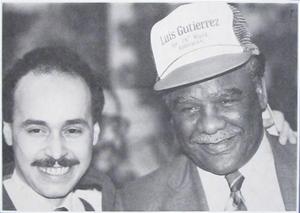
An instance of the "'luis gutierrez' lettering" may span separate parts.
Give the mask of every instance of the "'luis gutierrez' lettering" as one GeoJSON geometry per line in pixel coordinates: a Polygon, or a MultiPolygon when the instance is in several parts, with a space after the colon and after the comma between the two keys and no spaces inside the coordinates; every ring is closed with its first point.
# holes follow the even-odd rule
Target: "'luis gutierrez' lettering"
{"type": "Polygon", "coordinates": [[[160,36],[161,44],[164,45],[170,41],[174,39],[178,36],[181,36],[187,33],[192,32],[197,30],[201,30],[213,27],[219,26],[219,19],[217,18],[218,19],[203,20],[205,21],[198,22],[194,22],[191,24],[184,26],[179,25],[176,29],[176,31],[172,31],[163,36],[160,36]]]}

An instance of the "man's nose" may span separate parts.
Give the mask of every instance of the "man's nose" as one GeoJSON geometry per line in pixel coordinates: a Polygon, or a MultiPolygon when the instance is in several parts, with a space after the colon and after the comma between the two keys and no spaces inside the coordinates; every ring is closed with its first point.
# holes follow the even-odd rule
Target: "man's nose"
{"type": "Polygon", "coordinates": [[[226,123],[224,119],[218,112],[218,111],[214,105],[209,105],[205,107],[204,108],[197,122],[197,126],[199,130],[203,133],[210,134],[214,134],[225,127],[226,123]]]}
{"type": "Polygon", "coordinates": [[[65,141],[63,137],[58,133],[54,133],[49,137],[46,152],[46,154],[54,158],[54,159],[58,159],[66,154],[65,143],[65,141]]]}

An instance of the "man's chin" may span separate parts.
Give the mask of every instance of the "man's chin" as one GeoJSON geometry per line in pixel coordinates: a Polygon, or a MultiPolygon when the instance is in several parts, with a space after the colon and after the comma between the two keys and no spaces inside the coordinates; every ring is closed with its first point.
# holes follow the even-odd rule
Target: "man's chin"
{"type": "Polygon", "coordinates": [[[38,193],[44,197],[48,198],[49,199],[54,199],[66,197],[72,190],[73,188],[73,186],[65,186],[67,185],[62,186],[58,185],[54,186],[50,184],[49,185],[47,188],[44,187],[37,190],[38,193]]]}
{"type": "Polygon", "coordinates": [[[238,170],[238,168],[233,168],[235,169],[217,169],[211,170],[211,169],[209,170],[205,170],[212,173],[216,175],[223,176],[234,172],[238,170]]]}
{"type": "Polygon", "coordinates": [[[225,175],[229,174],[238,170],[241,166],[239,162],[229,162],[227,161],[228,164],[227,165],[223,162],[225,161],[221,161],[218,165],[215,161],[214,164],[207,163],[203,164],[199,164],[198,166],[202,169],[208,172],[212,173],[216,175],[225,175]]]}

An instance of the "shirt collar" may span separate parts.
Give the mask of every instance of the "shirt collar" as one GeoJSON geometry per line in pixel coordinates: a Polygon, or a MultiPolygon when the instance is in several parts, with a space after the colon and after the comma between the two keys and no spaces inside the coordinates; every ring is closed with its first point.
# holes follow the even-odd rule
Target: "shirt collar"
{"type": "Polygon", "coordinates": [[[242,167],[238,170],[245,176],[249,176],[248,175],[252,176],[256,171],[257,170],[263,167],[259,167],[256,165],[261,165],[263,159],[263,162],[272,162],[273,164],[273,156],[272,151],[265,132],[264,132],[262,140],[260,145],[257,151],[251,159],[242,167]]]}

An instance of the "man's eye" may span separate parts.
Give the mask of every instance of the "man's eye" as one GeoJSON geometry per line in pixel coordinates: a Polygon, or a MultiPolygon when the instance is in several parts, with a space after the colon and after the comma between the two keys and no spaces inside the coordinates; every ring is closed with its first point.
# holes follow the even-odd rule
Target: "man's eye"
{"type": "Polygon", "coordinates": [[[83,132],[84,131],[80,128],[69,128],[65,130],[64,133],[65,135],[72,136],[77,136],[82,134],[83,132]]]}
{"type": "Polygon", "coordinates": [[[200,109],[197,107],[183,107],[181,110],[181,112],[186,113],[193,113],[198,111],[200,109]]]}
{"type": "Polygon", "coordinates": [[[230,105],[235,103],[236,101],[237,103],[237,99],[225,99],[220,102],[224,105],[230,105]]]}
{"type": "Polygon", "coordinates": [[[40,133],[42,131],[39,129],[31,129],[27,131],[30,133],[40,133]]]}
{"type": "Polygon", "coordinates": [[[26,130],[27,132],[28,133],[32,135],[45,135],[46,134],[46,130],[44,130],[40,128],[30,128],[26,130]]]}

